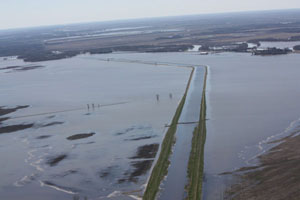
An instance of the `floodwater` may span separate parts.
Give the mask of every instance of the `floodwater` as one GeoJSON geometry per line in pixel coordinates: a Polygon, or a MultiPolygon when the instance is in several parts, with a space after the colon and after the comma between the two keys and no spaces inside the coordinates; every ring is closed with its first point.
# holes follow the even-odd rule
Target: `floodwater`
{"type": "MultiPolygon", "coordinates": [[[[141,166],[147,170],[153,159],[153,153],[162,139],[165,131],[163,126],[170,121],[184,90],[190,71],[182,68],[159,67],[137,64],[102,62],[96,59],[120,58],[158,62],[181,63],[193,65],[208,65],[207,104],[207,134],[205,147],[203,199],[223,199],[224,190],[233,182],[232,177],[219,175],[253,163],[253,157],[265,150],[262,144],[279,134],[284,137],[299,119],[300,97],[300,66],[300,54],[293,54],[274,56],[252,56],[247,53],[230,53],[212,54],[203,56],[193,52],[180,53],[119,53],[91,56],[85,55],[70,59],[33,64],[45,66],[26,70],[14,70],[14,68],[0,71],[0,93],[2,105],[12,107],[29,105],[31,106],[0,117],[13,117],[37,113],[80,108],[80,110],[27,118],[8,119],[0,122],[0,126],[18,125],[19,131],[1,134],[0,156],[1,160],[1,182],[0,194],[1,198],[19,199],[20,195],[33,199],[39,195],[49,199],[70,197],[69,191],[90,197],[106,197],[125,198],[120,191],[129,191],[137,189],[146,182],[149,172],[133,171],[141,166]],[[87,111],[86,103],[105,104],[123,102],[127,103],[87,111]],[[140,160],[136,160],[143,148],[152,150],[140,160]],[[83,139],[69,141],[66,137],[76,138],[92,135],[83,139]],[[142,174],[136,181],[136,174],[142,174]],[[172,91],[173,99],[168,96],[172,91]],[[159,93],[159,102],[155,96],[159,93]]],[[[8,61],[18,63],[5,63],[0,67],[19,65],[18,61],[8,61]]],[[[9,126],[5,131],[13,129],[9,126]]]]}
{"type": "Polygon", "coordinates": [[[204,199],[223,199],[223,193],[225,188],[229,186],[232,181],[232,177],[228,176],[219,176],[220,173],[237,169],[244,166],[249,166],[254,162],[248,162],[256,155],[264,151],[261,144],[267,141],[268,138],[281,133],[286,136],[289,133],[284,131],[295,121],[299,119],[300,115],[300,102],[298,101],[300,97],[300,81],[299,76],[300,70],[299,66],[300,58],[300,54],[294,54],[282,56],[259,57],[242,54],[233,55],[229,54],[223,54],[219,61],[225,64],[210,62],[210,67],[208,104],[209,108],[207,127],[207,137],[205,149],[205,166],[204,199]]]}
{"type": "Polygon", "coordinates": [[[14,59],[0,59],[0,135],[1,139],[0,150],[0,199],[22,199],[26,200],[45,199],[89,199],[132,199],[131,195],[140,195],[143,189],[160,143],[166,130],[164,126],[170,122],[185,90],[191,69],[175,67],[117,63],[100,61],[89,55],[82,55],[74,58],[46,62],[28,63],[14,59]]]}
{"type": "MultiPolygon", "coordinates": [[[[172,156],[171,154],[170,159],[170,166],[168,170],[168,174],[166,178],[162,184],[162,190],[159,199],[165,199],[180,200],[186,197],[185,191],[185,187],[187,184],[187,171],[189,156],[191,149],[191,145],[194,129],[197,127],[198,123],[193,124],[178,124],[176,134],[176,142],[173,148],[172,156]]],[[[200,115],[200,107],[204,82],[205,68],[203,67],[196,67],[194,73],[182,112],[180,117],[179,122],[198,122],[200,115]]]]}
{"type": "MultiPolygon", "coordinates": [[[[204,56],[197,53],[185,52],[187,53],[132,54],[115,54],[113,57],[132,59],[137,59],[151,61],[165,61],[177,63],[187,63],[197,65],[209,65],[207,91],[207,133],[205,149],[205,161],[203,192],[203,199],[223,199],[224,191],[232,182],[232,177],[220,175],[221,173],[231,171],[255,163],[255,155],[265,151],[262,144],[267,142],[270,138],[274,138],[278,135],[282,137],[289,134],[292,127],[299,121],[300,113],[300,81],[299,77],[300,71],[300,54],[294,54],[275,56],[252,56],[247,53],[228,53],[212,54],[204,56]]],[[[112,55],[104,55],[101,57],[111,57],[112,55]]]]}

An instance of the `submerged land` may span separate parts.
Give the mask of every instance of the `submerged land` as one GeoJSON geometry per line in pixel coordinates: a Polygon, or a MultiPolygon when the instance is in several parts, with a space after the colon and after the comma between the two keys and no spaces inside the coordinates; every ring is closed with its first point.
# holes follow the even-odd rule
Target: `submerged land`
{"type": "Polygon", "coordinates": [[[300,9],[188,16],[69,25],[0,31],[0,97],[2,101],[0,107],[0,136],[4,142],[0,146],[0,159],[7,159],[7,152],[12,152],[7,163],[17,163],[9,166],[5,163],[1,164],[0,198],[19,199],[23,193],[29,194],[27,199],[51,198],[64,199],[166,199],[297,199],[300,194],[299,121],[290,123],[299,117],[299,86],[298,72],[300,37],[300,9]],[[282,134],[273,136],[287,127],[291,123],[292,128],[282,134]],[[253,164],[248,162],[250,158],[257,161],[253,164]],[[263,143],[266,137],[269,143],[263,143]]]}

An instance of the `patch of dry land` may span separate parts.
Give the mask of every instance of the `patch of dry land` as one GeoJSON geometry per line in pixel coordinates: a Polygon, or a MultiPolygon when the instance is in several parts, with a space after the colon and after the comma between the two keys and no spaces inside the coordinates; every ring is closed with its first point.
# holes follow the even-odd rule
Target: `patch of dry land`
{"type": "Polygon", "coordinates": [[[226,199],[233,199],[240,200],[248,199],[263,200],[267,199],[278,200],[299,200],[300,196],[300,147],[299,149],[300,141],[300,129],[296,130],[291,135],[279,140],[273,141],[279,144],[272,148],[265,154],[259,156],[258,158],[260,162],[259,166],[243,168],[233,173],[239,178],[239,182],[230,187],[227,191],[227,195],[226,199]]]}

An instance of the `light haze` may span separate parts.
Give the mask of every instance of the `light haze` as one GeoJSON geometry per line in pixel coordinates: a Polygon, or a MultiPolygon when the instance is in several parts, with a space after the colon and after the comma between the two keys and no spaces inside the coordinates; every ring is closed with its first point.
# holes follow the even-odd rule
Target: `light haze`
{"type": "Polygon", "coordinates": [[[84,22],[101,21],[151,17],[168,16],[185,15],[239,11],[262,10],[300,8],[300,0],[211,0],[0,0],[0,29],[5,29],[23,27],[75,23],[84,22]]]}

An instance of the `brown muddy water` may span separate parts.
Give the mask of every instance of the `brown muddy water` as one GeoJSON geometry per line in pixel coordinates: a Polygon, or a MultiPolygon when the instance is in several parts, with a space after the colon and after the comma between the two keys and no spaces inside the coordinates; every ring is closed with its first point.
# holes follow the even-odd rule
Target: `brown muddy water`
{"type": "Polygon", "coordinates": [[[144,66],[140,64],[109,63],[96,60],[90,56],[86,55],[68,59],[35,63],[25,63],[20,60],[0,60],[0,135],[1,139],[0,148],[0,199],[22,199],[26,200],[43,199],[99,199],[132,199],[136,195],[141,194],[165,131],[165,124],[169,123],[185,90],[190,73],[190,69],[184,68],[152,66],[144,66]]]}
{"type": "MultiPolygon", "coordinates": [[[[212,54],[205,56],[195,53],[190,52],[186,53],[133,54],[116,54],[112,57],[144,60],[151,61],[163,61],[177,63],[188,63],[196,65],[209,65],[207,89],[207,133],[205,149],[203,195],[203,199],[223,199],[224,195],[224,190],[235,181],[230,175],[225,176],[220,174],[246,166],[250,166],[257,162],[256,156],[264,152],[271,147],[266,143],[271,140],[289,135],[299,122],[300,112],[300,81],[299,77],[300,71],[300,54],[293,54],[278,56],[252,56],[246,53],[230,53],[212,54]]],[[[101,57],[110,57],[113,55],[102,55],[101,57]]]]}

